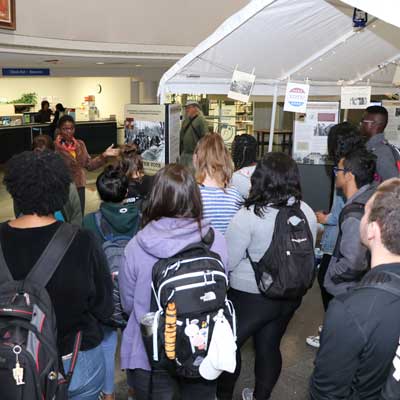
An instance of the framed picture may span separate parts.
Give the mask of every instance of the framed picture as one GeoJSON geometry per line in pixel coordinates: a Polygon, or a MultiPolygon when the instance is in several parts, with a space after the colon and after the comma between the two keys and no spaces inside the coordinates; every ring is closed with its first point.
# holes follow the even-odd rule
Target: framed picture
{"type": "Polygon", "coordinates": [[[6,29],[15,30],[16,28],[16,21],[15,4],[15,0],[0,0],[0,29],[6,29]]]}

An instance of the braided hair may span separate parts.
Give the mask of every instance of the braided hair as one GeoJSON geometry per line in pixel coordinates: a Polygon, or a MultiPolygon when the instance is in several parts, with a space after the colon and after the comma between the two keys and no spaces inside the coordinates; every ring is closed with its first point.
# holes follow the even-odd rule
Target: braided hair
{"type": "Polygon", "coordinates": [[[236,135],[232,145],[232,157],[234,164],[236,170],[249,166],[253,164],[257,161],[257,140],[252,135],[246,134],[236,135]]]}

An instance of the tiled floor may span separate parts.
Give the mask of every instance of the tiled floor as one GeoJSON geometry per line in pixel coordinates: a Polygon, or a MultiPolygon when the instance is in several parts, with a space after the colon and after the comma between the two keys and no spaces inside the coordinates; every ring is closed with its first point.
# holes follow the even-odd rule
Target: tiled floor
{"type": "MultiPolygon", "coordinates": [[[[305,297],[301,306],[295,315],[290,324],[281,346],[283,357],[283,369],[279,380],[272,395],[271,400],[306,400],[309,377],[312,371],[316,351],[305,344],[305,339],[308,335],[315,334],[322,321],[323,315],[318,286],[316,283],[305,297]]],[[[241,399],[241,390],[245,387],[253,387],[253,367],[254,357],[251,342],[249,340],[242,353],[243,360],[242,367],[242,373],[237,384],[234,400],[241,399]]],[[[89,172],[88,177],[88,187],[86,191],[86,213],[98,209],[99,202],[94,183],[98,172],[89,172]]],[[[12,202],[3,185],[0,185],[0,222],[13,218],[12,202]]],[[[117,388],[116,400],[127,400],[127,390],[124,373],[119,371],[119,362],[117,362],[116,382],[117,388]]],[[[0,172],[0,182],[3,176],[0,172]]]]}

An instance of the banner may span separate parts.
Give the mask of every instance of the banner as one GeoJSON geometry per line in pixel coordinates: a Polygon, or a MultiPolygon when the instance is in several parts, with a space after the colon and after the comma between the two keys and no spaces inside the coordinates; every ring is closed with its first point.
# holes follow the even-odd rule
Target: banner
{"type": "Polygon", "coordinates": [[[251,94],[254,84],[256,76],[255,75],[235,70],[233,74],[229,92],[228,93],[229,98],[247,103],[251,94]]]}
{"type": "Polygon", "coordinates": [[[294,124],[294,131],[293,158],[298,162],[304,164],[327,164],[328,160],[327,139],[330,128],[338,123],[339,119],[339,102],[307,102],[306,113],[300,113],[296,114],[294,124]]]}
{"type": "Polygon", "coordinates": [[[341,89],[341,109],[363,109],[367,108],[370,104],[371,96],[371,86],[343,86],[341,89]]]}
{"type": "Polygon", "coordinates": [[[308,99],[310,86],[307,84],[300,84],[292,82],[288,82],[286,89],[284,108],[284,111],[302,113],[306,112],[307,103],[308,99]]]}
{"type": "Polygon", "coordinates": [[[140,105],[130,104],[125,106],[125,143],[134,143],[139,147],[139,151],[143,159],[144,167],[146,174],[153,175],[167,163],[175,162],[179,154],[180,106],[174,105],[140,105]]]}

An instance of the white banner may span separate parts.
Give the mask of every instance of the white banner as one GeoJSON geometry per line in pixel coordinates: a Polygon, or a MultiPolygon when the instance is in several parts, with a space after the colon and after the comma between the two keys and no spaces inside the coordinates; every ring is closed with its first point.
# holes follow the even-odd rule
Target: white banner
{"type": "Polygon", "coordinates": [[[363,109],[367,108],[370,104],[371,96],[371,86],[343,86],[341,89],[341,109],[363,109]]]}
{"type": "Polygon", "coordinates": [[[253,88],[256,76],[255,75],[235,70],[233,74],[229,92],[228,93],[228,97],[232,99],[244,102],[248,102],[253,88]]]}
{"type": "Polygon", "coordinates": [[[286,89],[285,101],[284,106],[284,111],[302,113],[306,112],[307,104],[309,93],[310,86],[307,84],[301,84],[292,82],[288,82],[286,89]]]}

